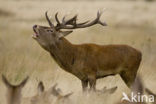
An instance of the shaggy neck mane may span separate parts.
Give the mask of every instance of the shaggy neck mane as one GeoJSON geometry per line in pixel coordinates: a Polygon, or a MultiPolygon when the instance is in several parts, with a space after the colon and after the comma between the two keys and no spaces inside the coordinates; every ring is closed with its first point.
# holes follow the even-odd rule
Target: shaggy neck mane
{"type": "Polygon", "coordinates": [[[67,70],[69,71],[73,70],[71,68],[74,63],[75,58],[74,54],[75,56],[74,52],[76,52],[76,49],[69,41],[62,37],[55,45],[51,45],[50,48],[50,50],[49,51],[51,55],[54,59],[59,65],[59,66],[67,71],[67,70]]]}

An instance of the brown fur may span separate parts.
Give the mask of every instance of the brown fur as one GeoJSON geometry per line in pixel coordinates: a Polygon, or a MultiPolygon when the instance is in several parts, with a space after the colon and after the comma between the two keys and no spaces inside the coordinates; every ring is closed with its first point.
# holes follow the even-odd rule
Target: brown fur
{"type": "Polygon", "coordinates": [[[73,74],[77,77],[84,83],[89,81],[90,85],[95,84],[95,80],[99,78],[102,78],[108,75],[120,74],[122,78],[129,87],[133,82],[135,78],[141,59],[141,53],[135,49],[130,47],[126,45],[103,45],[103,46],[92,44],[73,45],[64,38],[61,38],[60,42],[55,45],[57,46],[52,46],[49,52],[50,52],[52,56],[59,65],[65,70],[73,74]]]}

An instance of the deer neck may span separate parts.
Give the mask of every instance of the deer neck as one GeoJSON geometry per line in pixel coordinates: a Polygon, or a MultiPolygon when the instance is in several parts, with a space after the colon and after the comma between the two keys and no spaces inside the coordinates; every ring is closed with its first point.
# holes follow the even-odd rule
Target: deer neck
{"type": "Polygon", "coordinates": [[[51,55],[57,63],[58,65],[59,63],[59,66],[69,72],[71,71],[71,68],[74,62],[73,63],[74,59],[74,56],[75,48],[69,41],[64,38],[62,38],[55,44],[50,46],[50,50],[49,51],[51,55]]]}

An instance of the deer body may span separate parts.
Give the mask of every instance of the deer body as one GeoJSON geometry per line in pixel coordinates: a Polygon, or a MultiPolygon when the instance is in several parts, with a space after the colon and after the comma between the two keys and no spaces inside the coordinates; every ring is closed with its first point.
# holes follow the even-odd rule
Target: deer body
{"type": "MultiPolygon", "coordinates": [[[[84,81],[89,81],[90,76],[91,77],[94,77],[95,79],[102,78],[108,75],[122,74],[126,74],[126,73],[123,72],[127,72],[127,74],[128,78],[123,79],[124,81],[131,80],[131,77],[135,77],[137,70],[141,60],[141,53],[135,49],[129,46],[125,45],[104,45],[88,44],[76,45],[72,44],[64,38],[60,39],[60,42],[56,43],[54,47],[53,45],[49,51],[51,55],[60,66],[63,69],[68,72],[73,74],[81,80],[84,81]],[[134,74],[134,76],[132,76],[130,75],[134,74]]],[[[130,85],[133,81],[129,82],[131,83],[127,82],[128,86],[130,86],[129,83],[130,85]]],[[[135,79],[133,78],[132,78],[133,80],[135,79]]]]}
{"type": "Polygon", "coordinates": [[[56,13],[55,17],[57,22],[58,22],[57,26],[54,26],[50,21],[46,12],[46,17],[49,23],[50,27],[41,26],[35,25],[33,28],[35,33],[34,38],[44,49],[48,51],[61,68],[70,73],[71,73],[81,80],[83,89],[85,91],[88,86],[88,82],[90,86],[90,88],[95,90],[96,80],[97,79],[105,77],[109,75],[112,75],[119,74],[126,84],[127,84],[129,88],[135,79],[139,65],[140,65],[142,55],[139,51],[129,46],[125,45],[104,45],[88,44],[84,44],[76,45],[71,43],[63,37],[71,33],[73,31],[60,31],[60,29],[71,29],[88,27],[98,23],[104,26],[105,26],[105,23],[102,23],[99,19],[101,14],[98,11],[97,17],[95,20],[87,24],[87,22],[76,24],[76,17],[73,18],[65,22],[64,18],[62,20],[64,23],[61,24],[58,19],[56,13]]]}

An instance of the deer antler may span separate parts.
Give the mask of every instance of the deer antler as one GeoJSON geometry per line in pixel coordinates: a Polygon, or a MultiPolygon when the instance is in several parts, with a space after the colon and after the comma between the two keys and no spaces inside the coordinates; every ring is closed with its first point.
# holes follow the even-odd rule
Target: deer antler
{"type": "Polygon", "coordinates": [[[105,22],[101,22],[100,19],[100,18],[102,14],[102,12],[98,11],[97,14],[97,18],[92,21],[89,23],[88,22],[90,21],[88,21],[81,23],[77,24],[76,22],[77,18],[77,15],[76,15],[72,18],[67,21],[65,21],[65,16],[62,20],[62,24],[59,24],[61,25],[57,28],[62,29],[72,29],[83,28],[92,26],[96,24],[101,24],[102,26],[106,26],[106,23],[105,22]]]}
{"type": "Polygon", "coordinates": [[[81,23],[77,23],[77,19],[78,15],[76,15],[73,17],[67,20],[65,20],[66,16],[65,15],[62,19],[62,23],[61,24],[58,18],[58,11],[55,15],[55,17],[57,24],[56,26],[53,25],[48,17],[47,12],[45,14],[47,20],[50,26],[54,28],[54,26],[56,30],[65,29],[71,29],[84,28],[92,26],[96,24],[99,24],[103,26],[107,26],[108,25],[104,22],[100,21],[100,18],[102,14],[102,12],[98,11],[97,14],[97,18],[92,21],[91,22],[87,21],[81,23]]]}

